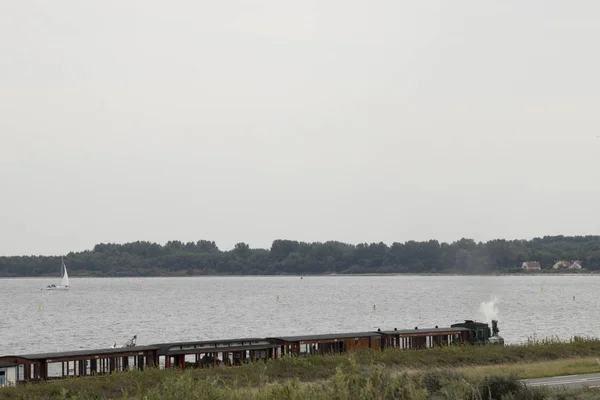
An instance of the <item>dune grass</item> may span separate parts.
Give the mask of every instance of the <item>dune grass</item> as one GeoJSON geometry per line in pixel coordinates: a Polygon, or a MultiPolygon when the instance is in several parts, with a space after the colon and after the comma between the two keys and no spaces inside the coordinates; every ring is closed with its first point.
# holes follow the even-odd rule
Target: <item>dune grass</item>
{"type": "Polygon", "coordinates": [[[564,375],[570,375],[594,373],[600,373],[600,365],[595,357],[580,357],[546,361],[528,362],[524,362],[512,364],[506,364],[471,366],[456,368],[456,370],[470,377],[476,378],[501,373],[510,373],[515,375],[522,379],[528,379],[548,377],[564,375]]]}

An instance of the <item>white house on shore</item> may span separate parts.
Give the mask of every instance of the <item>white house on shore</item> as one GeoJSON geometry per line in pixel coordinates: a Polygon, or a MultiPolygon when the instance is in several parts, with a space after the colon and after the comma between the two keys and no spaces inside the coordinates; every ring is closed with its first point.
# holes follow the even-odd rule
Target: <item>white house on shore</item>
{"type": "Polygon", "coordinates": [[[540,271],[541,269],[541,264],[537,261],[527,261],[522,263],[522,269],[526,270],[527,271],[540,271]]]}

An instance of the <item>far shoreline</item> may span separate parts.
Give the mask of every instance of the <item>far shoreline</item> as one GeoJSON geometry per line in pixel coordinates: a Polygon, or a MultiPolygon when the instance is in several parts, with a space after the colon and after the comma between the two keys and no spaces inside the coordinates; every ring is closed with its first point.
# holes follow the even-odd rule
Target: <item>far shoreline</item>
{"type": "MultiPolygon", "coordinates": [[[[286,278],[295,277],[299,278],[310,277],[328,277],[332,278],[343,277],[365,277],[388,276],[421,276],[442,277],[446,276],[459,277],[481,277],[528,276],[595,276],[600,275],[598,272],[584,272],[572,273],[550,272],[534,273],[530,272],[518,273],[511,273],[468,274],[452,273],[367,273],[345,274],[341,273],[337,274],[282,274],[222,274],[200,275],[122,275],[118,276],[70,275],[71,279],[85,278],[87,279],[98,278],[102,279],[111,278],[191,278],[208,278],[215,277],[224,278],[229,277],[233,278],[240,277],[279,277],[286,278]]],[[[0,276],[0,279],[56,279],[56,276],[0,276]]]]}

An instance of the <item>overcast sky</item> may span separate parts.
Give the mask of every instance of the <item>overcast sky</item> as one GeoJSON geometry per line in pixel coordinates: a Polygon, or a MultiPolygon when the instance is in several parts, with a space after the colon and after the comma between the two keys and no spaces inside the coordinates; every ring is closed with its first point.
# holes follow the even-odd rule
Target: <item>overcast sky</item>
{"type": "Polygon", "coordinates": [[[332,0],[281,1],[38,0],[0,2],[0,255],[57,254],[89,249],[99,242],[215,240],[222,250],[242,241],[266,249],[277,237],[305,241],[387,242],[436,239],[449,242],[465,237],[477,240],[600,233],[600,52],[600,3],[595,0],[484,0],[378,1],[332,0]]]}

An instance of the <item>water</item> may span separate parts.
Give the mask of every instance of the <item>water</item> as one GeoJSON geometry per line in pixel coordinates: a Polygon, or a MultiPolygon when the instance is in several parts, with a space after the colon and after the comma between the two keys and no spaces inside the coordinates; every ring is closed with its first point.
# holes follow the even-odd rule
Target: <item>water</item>
{"type": "Polygon", "coordinates": [[[552,336],[566,339],[575,335],[597,336],[600,331],[600,320],[598,316],[600,276],[577,276],[348,276],[298,277],[208,277],[160,278],[71,278],[71,291],[41,291],[52,279],[0,279],[0,355],[101,348],[123,343],[135,333],[138,337],[138,345],[177,341],[271,336],[297,334],[366,331],[382,329],[446,326],[467,319],[486,321],[498,319],[501,336],[509,343],[521,342],[532,336],[540,338],[552,336]]]}

